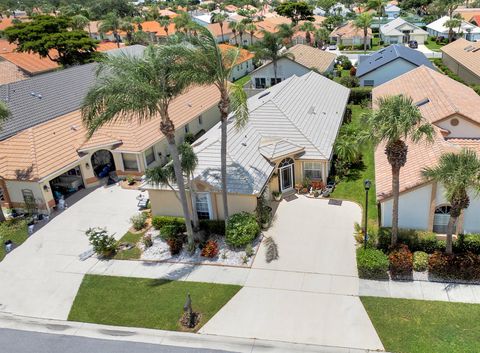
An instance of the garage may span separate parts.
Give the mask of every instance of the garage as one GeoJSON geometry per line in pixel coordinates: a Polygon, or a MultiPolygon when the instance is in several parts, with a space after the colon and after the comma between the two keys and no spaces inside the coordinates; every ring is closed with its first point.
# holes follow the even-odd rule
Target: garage
{"type": "Polygon", "coordinates": [[[50,181],[50,185],[54,198],[57,203],[59,199],[64,199],[71,195],[79,190],[84,188],[84,184],[82,175],[79,165],[58,176],[50,181]]]}

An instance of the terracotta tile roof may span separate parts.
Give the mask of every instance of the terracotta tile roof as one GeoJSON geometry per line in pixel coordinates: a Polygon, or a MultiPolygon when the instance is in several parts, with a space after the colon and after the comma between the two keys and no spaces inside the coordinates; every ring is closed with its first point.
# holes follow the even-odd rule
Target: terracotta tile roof
{"type": "Polygon", "coordinates": [[[0,85],[1,85],[18,81],[28,78],[21,70],[19,70],[17,66],[13,64],[8,61],[0,60],[0,85]]]}
{"type": "Polygon", "coordinates": [[[4,53],[0,54],[0,56],[12,63],[30,75],[34,75],[54,70],[59,67],[58,63],[52,61],[48,58],[43,58],[39,55],[34,53],[20,52],[12,52],[8,53],[4,53]]]}
{"type": "MultiPolygon", "coordinates": [[[[253,58],[255,54],[245,49],[240,48],[240,52],[236,62],[237,66],[239,64],[249,60],[253,58]]],[[[219,44],[219,48],[220,48],[223,54],[224,54],[228,51],[234,49],[236,49],[236,47],[231,45],[225,44],[219,44]]]]}
{"type": "Polygon", "coordinates": [[[236,12],[238,9],[239,8],[234,5],[230,4],[231,5],[226,5],[225,8],[226,11],[232,12],[236,12]]]}
{"type": "MultiPolygon", "coordinates": [[[[418,106],[426,120],[433,124],[443,119],[454,114],[460,114],[480,123],[480,110],[474,108],[480,106],[480,97],[472,89],[457,82],[448,77],[428,68],[422,66],[373,89],[372,93],[374,104],[379,97],[402,94],[409,96],[417,103],[428,99],[428,103],[418,106]]],[[[408,149],[407,164],[401,169],[400,178],[400,192],[404,192],[410,189],[425,183],[421,175],[421,170],[426,167],[435,166],[443,153],[459,151],[463,147],[475,148],[480,152],[480,145],[476,145],[475,139],[445,139],[443,130],[434,125],[435,134],[433,144],[417,143],[417,144],[407,141],[408,149]]],[[[375,167],[377,200],[381,201],[391,196],[391,168],[384,153],[385,145],[379,145],[375,152],[375,167]]]]}
{"type": "Polygon", "coordinates": [[[461,65],[480,78],[480,42],[471,42],[463,38],[459,38],[453,42],[441,48],[441,51],[451,57],[461,65]]]}
{"type": "MultiPolygon", "coordinates": [[[[103,42],[101,42],[98,44],[97,51],[103,52],[106,51],[118,49],[118,47],[116,43],[115,42],[105,41],[103,42]]],[[[120,43],[120,47],[124,47],[125,46],[124,43],[120,43]]]]}
{"type": "MultiPolygon", "coordinates": [[[[20,171],[32,170],[25,179],[30,180],[39,180],[77,161],[81,158],[78,151],[105,145],[104,144],[122,142],[117,148],[120,151],[135,152],[141,152],[163,138],[162,134],[159,130],[160,117],[155,118],[141,124],[135,120],[121,120],[103,127],[87,142],[86,137],[86,131],[82,123],[81,114],[78,110],[73,112],[25,130],[5,140],[0,142],[0,176],[6,179],[16,179],[20,171]]],[[[211,86],[195,86],[173,101],[170,108],[170,115],[177,129],[199,116],[203,112],[217,105],[219,100],[218,88],[211,86]]]]}
{"type": "Polygon", "coordinates": [[[9,43],[6,39],[1,39],[0,37],[0,54],[5,53],[9,53],[14,51],[17,47],[17,45],[13,43],[9,43]]]}
{"type": "MultiPolygon", "coordinates": [[[[219,37],[222,35],[222,31],[219,23],[211,23],[213,24],[208,24],[207,27],[208,29],[214,36],[219,37]]],[[[227,38],[234,33],[232,31],[228,26],[228,23],[226,22],[224,22],[223,27],[223,34],[225,38],[227,38]]]]}
{"type": "MultiPolygon", "coordinates": [[[[347,23],[334,29],[330,35],[330,37],[336,37],[341,36],[342,39],[348,39],[356,37],[362,37],[363,39],[363,29],[355,27],[354,22],[352,21],[348,21],[347,23]]],[[[369,28],[367,32],[367,36],[372,36],[372,30],[369,28]]]]}
{"type": "Polygon", "coordinates": [[[460,15],[463,19],[468,21],[474,16],[479,16],[480,14],[480,8],[462,8],[458,7],[453,13],[454,14],[460,14],[460,15]]]}
{"type": "Polygon", "coordinates": [[[301,44],[297,44],[288,50],[294,57],[294,61],[310,69],[315,68],[321,73],[325,72],[336,59],[336,54],[328,52],[323,51],[317,48],[306,45],[301,44]]]}
{"type": "MultiPolygon", "coordinates": [[[[157,21],[146,21],[141,24],[142,25],[142,29],[144,32],[148,32],[155,33],[156,37],[166,36],[167,34],[164,29],[164,27],[160,25],[157,21]]],[[[176,32],[174,23],[173,22],[169,24],[168,29],[168,35],[172,35],[176,32]]]]}
{"type": "Polygon", "coordinates": [[[478,15],[473,16],[467,21],[478,26],[480,25],[480,14],[478,15]]]}

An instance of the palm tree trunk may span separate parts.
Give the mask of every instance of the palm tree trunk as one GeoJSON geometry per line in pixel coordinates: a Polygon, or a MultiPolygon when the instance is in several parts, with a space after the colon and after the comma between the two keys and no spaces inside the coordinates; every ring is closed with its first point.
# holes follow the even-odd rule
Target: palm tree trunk
{"type": "Polygon", "coordinates": [[[189,186],[190,196],[191,200],[192,214],[193,228],[195,232],[198,231],[199,227],[199,221],[196,206],[196,200],[195,193],[194,184],[191,178],[192,177],[187,176],[187,182],[189,186]]]}
{"type": "Polygon", "coordinates": [[[275,83],[277,82],[277,62],[276,60],[272,60],[273,62],[274,73],[275,83]]]}
{"type": "Polygon", "coordinates": [[[219,106],[221,117],[221,170],[222,192],[222,198],[224,214],[225,224],[226,224],[229,216],[228,207],[227,184],[227,120],[229,112],[229,107],[230,103],[227,88],[222,86],[221,91],[221,100],[219,106]]]}
{"type": "Polygon", "coordinates": [[[239,33],[240,39],[240,47],[244,46],[243,45],[243,32],[241,32],[239,33]]]}
{"type": "Polygon", "coordinates": [[[221,31],[222,43],[225,42],[224,37],[223,26],[223,22],[219,22],[219,27],[220,25],[221,31]]]}
{"type": "Polygon", "coordinates": [[[366,54],[367,46],[367,40],[368,30],[366,26],[364,29],[364,54],[366,54]]]}
{"type": "Polygon", "coordinates": [[[392,166],[392,189],[393,195],[392,218],[392,226],[391,245],[394,246],[396,245],[398,237],[398,218],[399,210],[398,212],[399,204],[399,186],[400,168],[392,166]]]}
{"type": "Polygon", "coordinates": [[[446,243],[446,253],[448,254],[452,254],[453,252],[453,237],[454,227],[457,221],[457,217],[450,216],[449,221],[447,226],[446,243]]]}
{"type": "Polygon", "coordinates": [[[238,46],[237,36],[236,35],[235,31],[232,31],[234,35],[235,43],[236,46],[238,46]]]}

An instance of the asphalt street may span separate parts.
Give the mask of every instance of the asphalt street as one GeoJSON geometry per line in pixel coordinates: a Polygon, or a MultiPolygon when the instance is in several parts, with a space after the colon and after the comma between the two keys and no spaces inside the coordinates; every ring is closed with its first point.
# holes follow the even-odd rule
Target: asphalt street
{"type": "Polygon", "coordinates": [[[0,329],[0,352],[3,353],[102,353],[232,353],[226,351],[180,347],[150,344],[112,340],[97,339],[74,336],[33,332],[8,329],[0,329]]]}

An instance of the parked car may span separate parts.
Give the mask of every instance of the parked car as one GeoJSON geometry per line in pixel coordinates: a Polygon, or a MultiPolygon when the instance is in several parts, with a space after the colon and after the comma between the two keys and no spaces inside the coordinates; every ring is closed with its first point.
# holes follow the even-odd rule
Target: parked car
{"type": "Polygon", "coordinates": [[[408,46],[409,44],[409,47],[413,49],[417,49],[418,47],[418,42],[414,40],[410,41],[409,40],[408,46]]]}
{"type": "Polygon", "coordinates": [[[328,47],[329,50],[336,50],[337,48],[336,44],[330,44],[328,47]]]}

